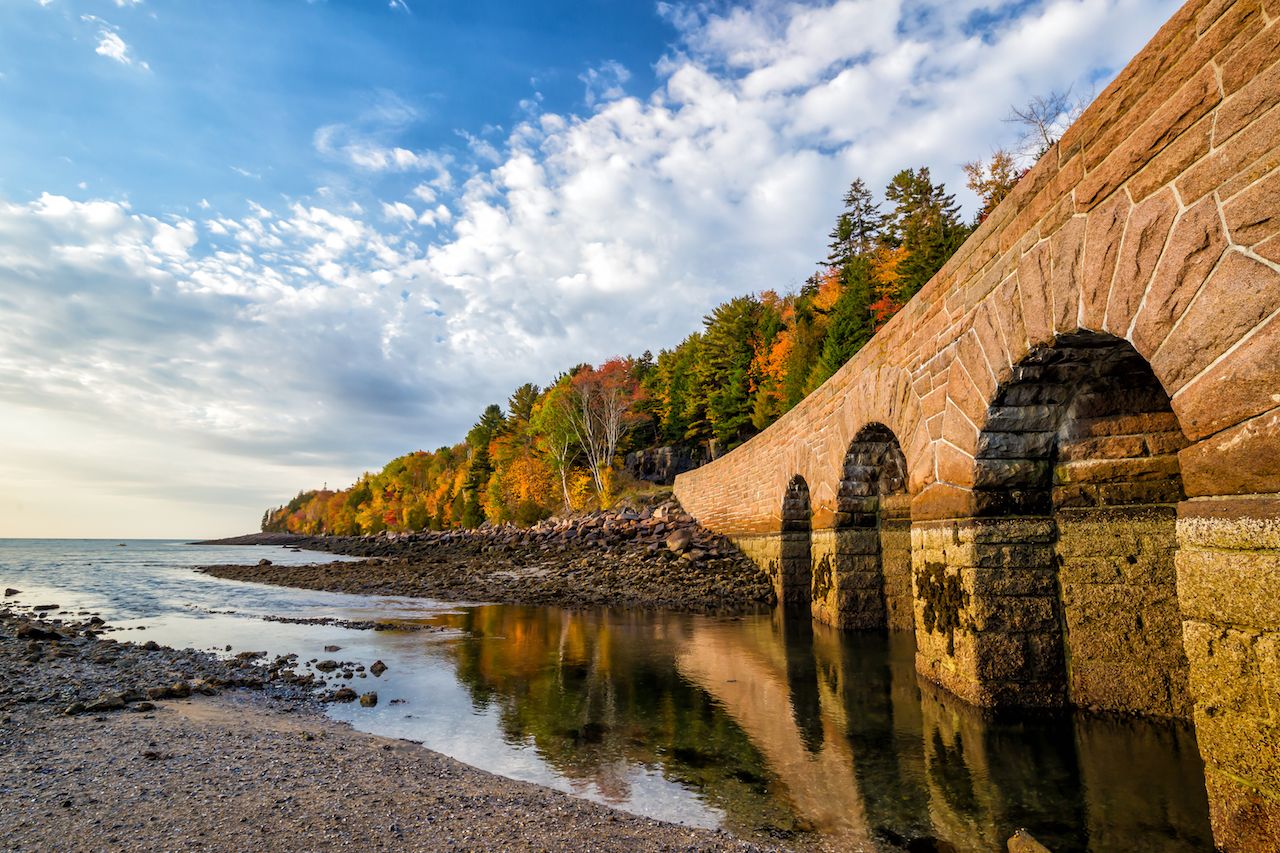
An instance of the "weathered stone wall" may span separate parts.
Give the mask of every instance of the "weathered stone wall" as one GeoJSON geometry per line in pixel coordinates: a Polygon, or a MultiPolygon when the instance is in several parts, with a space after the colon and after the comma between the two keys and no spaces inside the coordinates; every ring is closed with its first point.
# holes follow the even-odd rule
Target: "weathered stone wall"
{"type": "Polygon", "coordinates": [[[1195,702],[1195,728],[1206,771],[1215,841],[1231,850],[1272,851],[1280,848],[1280,673],[1280,496],[1225,499],[1195,499],[1180,505],[1178,519],[1177,585],[1182,612],[1185,650],[1190,663],[1190,689],[1195,702]]]}
{"type": "MultiPolygon", "coordinates": [[[[920,293],[843,368],[775,425],[733,452],[676,480],[676,493],[685,508],[708,527],[737,536],[780,532],[783,492],[794,475],[808,482],[813,530],[838,529],[840,489],[849,445],[869,423],[885,426],[901,445],[911,506],[916,629],[919,671],[976,703],[1046,705],[1071,697],[1084,704],[1176,714],[1186,703],[1179,680],[1168,574],[1168,507],[1179,501],[1176,584],[1197,730],[1209,772],[1218,844],[1230,850],[1275,850],[1280,832],[1280,690],[1275,663],[1280,548],[1271,538],[1280,487],[1280,8],[1279,0],[1193,0],[1178,11],[920,293]],[[1133,418],[1126,431],[1086,435],[1045,428],[1047,445],[1003,467],[985,464],[983,436],[1001,432],[998,398],[1047,353],[1123,341],[1153,376],[1169,408],[1155,412],[1135,396],[1108,416],[1133,418]],[[1089,512],[1126,507],[1152,509],[1152,522],[1122,535],[1129,547],[1101,554],[1089,512]],[[1141,687],[1127,694],[1106,683],[1105,673],[1129,672],[1141,687]],[[1102,633],[1124,650],[1124,662],[1108,655],[1102,633]],[[1053,490],[1040,488],[1045,463],[1054,466],[1053,490]],[[1131,666],[1142,653],[1152,658],[1140,673],[1131,666]]],[[[1115,381],[1095,388],[1103,401],[1117,392],[1115,381]]],[[[1081,402],[1096,392],[1073,385],[1081,402]]]]}
{"type": "Polygon", "coordinates": [[[1182,626],[1175,583],[1175,515],[1172,507],[1130,507],[1071,510],[1058,514],[1056,550],[1061,568],[1059,578],[1065,634],[1069,699],[1078,707],[1186,718],[1190,716],[1191,706],[1187,685],[1188,665],[1182,642],[1182,626]]]}
{"type": "Polygon", "coordinates": [[[918,671],[974,704],[993,706],[1057,707],[1064,702],[1063,659],[1053,552],[1055,528],[1049,519],[1015,518],[916,523],[912,530],[913,576],[918,671]]]}

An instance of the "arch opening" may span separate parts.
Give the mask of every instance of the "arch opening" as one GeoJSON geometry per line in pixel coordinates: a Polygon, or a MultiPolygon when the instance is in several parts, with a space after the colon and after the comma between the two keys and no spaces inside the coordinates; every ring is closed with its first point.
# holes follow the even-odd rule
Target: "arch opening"
{"type": "Polygon", "coordinates": [[[792,477],[784,494],[781,518],[781,548],[780,571],[778,599],[787,608],[809,608],[812,580],[812,562],[811,539],[812,517],[810,495],[808,485],[803,476],[797,475],[792,477]]]}
{"type": "Polygon", "coordinates": [[[873,422],[859,431],[845,454],[836,500],[831,567],[826,585],[822,584],[822,573],[815,569],[814,604],[828,611],[824,620],[849,629],[912,629],[913,623],[911,580],[910,505],[907,490],[906,460],[896,437],[887,426],[873,422]]]}
{"type": "Polygon", "coordinates": [[[979,437],[974,488],[980,516],[1042,519],[1041,535],[1004,549],[1009,566],[1038,572],[1043,585],[1010,585],[1009,590],[1034,590],[1045,597],[1039,620],[1023,601],[1019,612],[1033,615],[1006,620],[1001,629],[1042,634],[1041,643],[1056,640],[1061,649],[1039,656],[1058,671],[1050,675],[1070,703],[1083,707],[1180,717],[1188,715],[1187,668],[1176,589],[1176,504],[1184,497],[1176,452],[1186,445],[1168,396],[1147,362],[1127,341],[1108,335],[1085,332],[1059,337],[1053,345],[1036,348],[1015,368],[1012,380],[998,390],[979,437]]]}

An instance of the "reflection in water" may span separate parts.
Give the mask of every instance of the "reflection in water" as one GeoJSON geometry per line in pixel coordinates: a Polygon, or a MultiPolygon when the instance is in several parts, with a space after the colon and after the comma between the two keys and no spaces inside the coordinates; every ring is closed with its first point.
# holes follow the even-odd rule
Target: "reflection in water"
{"type": "Polygon", "coordinates": [[[448,648],[478,710],[497,707],[507,741],[531,745],[559,772],[620,802],[629,797],[627,768],[640,765],[692,790],[736,832],[791,835],[811,831],[854,847],[934,836],[965,850],[1001,850],[1014,829],[1025,826],[1054,850],[1199,850],[1211,847],[1201,764],[1190,729],[1178,724],[1074,715],[995,718],[916,678],[911,635],[854,634],[776,615],[730,620],[683,616],[484,606],[441,617],[464,634],[448,648]]]}
{"type": "Polygon", "coordinates": [[[92,609],[128,631],[115,635],[176,645],[322,657],[335,644],[345,660],[387,663],[385,675],[351,682],[362,690],[375,687],[383,698],[376,708],[331,705],[329,713],[364,730],[414,740],[485,769],[575,792],[653,817],[785,837],[815,832],[846,850],[926,837],[947,840],[961,850],[1003,850],[1008,835],[1023,825],[1054,850],[1181,851],[1211,848],[1202,765],[1189,727],[1158,722],[1070,715],[993,719],[916,677],[911,635],[855,634],[776,615],[728,619],[632,612],[576,612],[538,607],[445,605],[416,599],[343,595],[227,581],[193,573],[182,566],[233,560],[304,561],[315,557],[272,549],[193,547],[170,542],[105,543],[0,541],[0,585],[23,588],[23,600],[57,602],[68,610],[92,609]],[[333,626],[263,622],[267,614],[403,621],[448,626],[456,631],[358,631],[333,626]]]}

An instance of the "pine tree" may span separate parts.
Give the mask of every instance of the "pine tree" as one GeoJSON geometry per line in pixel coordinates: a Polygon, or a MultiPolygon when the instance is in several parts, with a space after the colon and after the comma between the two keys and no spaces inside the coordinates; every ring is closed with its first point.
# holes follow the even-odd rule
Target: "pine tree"
{"type": "Polygon", "coordinates": [[[943,184],[933,184],[928,167],[922,167],[916,170],[904,169],[895,175],[885,190],[885,197],[894,207],[885,219],[884,242],[892,247],[906,249],[900,269],[901,281],[898,301],[904,302],[917,292],[942,266],[969,234],[969,229],[960,221],[959,208],[952,194],[947,193],[943,184]]]}
{"type": "Polygon", "coordinates": [[[760,312],[760,303],[751,296],[736,298],[719,306],[704,319],[706,330],[700,365],[703,386],[707,389],[706,414],[714,437],[728,448],[735,445],[746,437],[751,419],[750,372],[754,354],[752,344],[760,312]]]}
{"type": "Polygon", "coordinates": [[[842,269],[855,258],[869,252],[878,238],[884,219],[871,193],[862,179],[857,177],[843,196],[844,209],[838,217],[836,225],[830,235],[828,264],[842,269]]]}
{"type": "Polygon", "coordinates": [[[863,256],[857,256],[845,268],[842,276],[843,290],[831,313],[827,330],[818,364],[819,384],[831,376],[850,359],[869,341],[873,333],[869,306],[871,291],[869,264],[863,256]]]}
{"type": "Polygon", "coordinates": [[[532,383],[525,383],[517,388],[510,396],[508,402],[509,420],[516,425],[524,425],[528,423],[532,415],[533,409],[541,392],[538,386],[532,383]]]}

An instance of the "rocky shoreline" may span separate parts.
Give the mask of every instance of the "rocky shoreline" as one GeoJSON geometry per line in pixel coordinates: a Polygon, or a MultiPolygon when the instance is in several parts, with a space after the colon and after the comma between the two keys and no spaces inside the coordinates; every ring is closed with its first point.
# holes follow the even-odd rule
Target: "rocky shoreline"
{"type": "Polygon", "coordinates": [[[769,579],[727,539],[704,529],[672,502],[655,508],[629,509],[549,519],[526,529],[511,526],[366,537],[307,537],[276,533],[256,534],[200,544],[272,545],[369,558],[363,561],[294,566],[270,564],[208,566],[200,569],[217,577],[347,593],[414,596],[445,600],[589,607],[653,608],[733,615],[771,607],[776,599],[769,579]]]}
{"type": "Polygon", "coordinates": [[[273,850],[366,849],[762,850],[723,833],[691,829],[633,816],[534,785],[488,774],[409,742],[358,733],[317,713],[314,675],[296,673],[287,657],[268,662],[253,654],[231,658],[102,636],[112,628],[90,614],[42,618],[32,608],[0,607],[0,813],[5,814],[5,850],[200,849],[273,850]]]}

